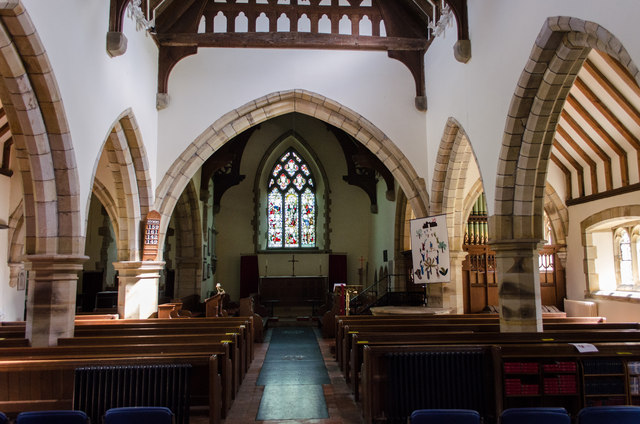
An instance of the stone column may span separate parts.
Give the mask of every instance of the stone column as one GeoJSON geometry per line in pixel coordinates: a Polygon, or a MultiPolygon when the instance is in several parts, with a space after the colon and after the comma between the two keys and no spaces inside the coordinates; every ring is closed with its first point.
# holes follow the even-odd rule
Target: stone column
{"type": "Polygon", "coordinates": [[[178,299],[195,294],[200,295],[200,281],[207,276],[202,274],[202,263],[201,261],[182,259],[178,259],[176,266],[176,280],[174,298],[178,299]]]}
{"type": "Polygon", "coordinates": [[[27,255],[25,259],[25,269],[29,271],[27,309],[26,336],[34,347],[56,346],[58,338],[65,337],[72,337],[74,333],[74,321],[76,310],[76,301],[78,272],[82,270],[82,264],[89,258],[81,255],[27,255]]]}
{"type": "Polygon", "coordinates": [[[539,332],[543,331],[538,259],[539,240],[507,240],[491,243],[491,247],[496,253],[496,262],[499,290],[500,332],[539,332]]]}
{"type": "Polygon", "coordinates": [[[158,291],[160,276],[160,272],[164,267],[165,261],[123,261],[113,263],[115,270],[118,271],[118,311],[120,318],[145,319],[156,312],[158,308],[158,291]]]}
{"type": "Polygon", "coordinates": [[[9,262],[8,264],[10,272],[9,277],[9,287],[13,288],[17,287],[20,274],[24,270],[25,266],[22,262],[9,262]]]}
{"type": "Polygon", "coordinates": [[[448,308],[452,308],[452,313],[460,314],[464,313],[463,278],[462,269],[462,263],[468,254],[464,251],[450,251],[450,270],[451,282],[444,285],[443,303],[443,307],[448,308]]]}

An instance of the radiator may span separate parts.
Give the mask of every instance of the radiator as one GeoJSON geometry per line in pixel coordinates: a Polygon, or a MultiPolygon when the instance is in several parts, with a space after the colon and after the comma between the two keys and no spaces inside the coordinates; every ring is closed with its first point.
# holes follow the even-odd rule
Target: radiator
{"type": "Polygon", "coordinates": [[[104,413],[109,409],[116,407],[147,406],[162,406],[170,408],[175,417],[174,424],[189,424],[190,380],[191,364],[164,364],[162,365],[136,365],[84,367],[75,369],[74,394],[73,409],[84,411],[89,417],[92,424],[102,424],[104,413]]]}
{"type": "Polygon", "coordinates": [[[419,409],[443,409],[460,408],[477,410],[485,420],[492,414],[491,409],[493,386],[490,376],[491,363],[486,352],[480,351],[436,351],[432,352],[404,352],[386,354],[387,376],[385,415],[389,423],[405,424],[413,411],[419,409]]]}

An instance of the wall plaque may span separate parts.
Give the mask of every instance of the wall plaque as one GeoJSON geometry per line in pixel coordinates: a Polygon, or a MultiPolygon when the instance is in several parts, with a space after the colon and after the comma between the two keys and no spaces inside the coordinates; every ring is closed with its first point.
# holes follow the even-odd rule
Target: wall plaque
{"type": "Polygon", "coordinates": [[[157,259],[159,238],[160,222],[161,215],[156,211],[150,211],[147,215],[145,222],[145,227],[143,243],[143,248],[142,261],[154,261],[157,259]]]}

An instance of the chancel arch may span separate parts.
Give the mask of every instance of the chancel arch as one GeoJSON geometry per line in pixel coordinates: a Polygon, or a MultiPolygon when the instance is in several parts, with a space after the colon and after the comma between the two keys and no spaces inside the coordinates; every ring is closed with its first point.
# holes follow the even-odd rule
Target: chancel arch
{"type": "Polygon", "coordinates": [[[322,96],[305,90],[289,90],[271,94],[248,103],[243,106],[228,113],[219,119],[192,142],[171,166],[157,188],[154,208],[162,214],[160,242],[162,244],[171,214],[179,196],[189,181],[209,156],[238,134],[267,120],[288,113],[296,112],[316,118],[342,130],[363,145],[382,161],[405,193],[412,208],[419,215],[425,215],[428,208],[428,197],[423,179],[419,177],[410,162],[388,137],[365,118],[346,107],[322,96]]]}
{"type": "MultiPolygon", "coordinates": [[[[539,34],[510,106],[506,123],[499,163],[496,185],[495,215],[490,218],[490,241],[496,253],[499,274],[501,327],[505,331],[542,331],[542,321],[539,282],[537,249],[543,238],[543,217],[545,189],[549,164],[552,159],[561,168],[568,168],[552,154],[557,127],[566,104],[571,106],[572,98],[570,91],[576,82],[580,82],[577,76],[592,49],[596,49],[619,61],[629,74],[638,81],[640,73],[620,41],[606,29],[593,22],[586,22],[576,17],[549,17],[539,34]]],[[[575,170],[585,167],[574,160],[575,170]]],[[[584,188],[579,188],[578,197],[585,196],[584,188]]],[[[598,191],[597,186],[592,185],[592,190],[598,191]]],[[[583,187],[583,182],[578,182],[579,187],[583,187]]]]}

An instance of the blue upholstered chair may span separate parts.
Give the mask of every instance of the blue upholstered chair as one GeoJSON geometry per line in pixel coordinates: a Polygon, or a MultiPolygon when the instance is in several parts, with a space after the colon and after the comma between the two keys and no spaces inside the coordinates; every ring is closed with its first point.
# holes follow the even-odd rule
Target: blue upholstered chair
{"type": "Polygon", "coordinates": [[[83,411],[71,410],[52,410],[50,411],[28,411],[19,413],[16,420],[16,424],[88,424],[88,417],[83,411]]]}
{"type": "Polygon", "coordinates": [[[640,407],[636,406],[595,406],[593,407],[585,407],[578,413],[577,420],[577,424],[625,424],[640,423],[640,407]]]}
{"type": "Polygon", "coordinates": [[[565,408],[553,407],[528,407],[524,408],[513,408],[504,410],[500,416],[500,424],[538,424],[542,423],[547,424],[571,424],[571,420],[569,415],[565,408]]]}
{"type": "Polygon", "coordinates": [[[412,413],[410,419],[410,424],[480,424],[480,416],[478,412],[474,410],[460,409],[423,409],[421,410],[417,410],[412,413]]]}
{"type": "Polygon", "coordinates": [[[163,407],[123,407],[119,408],[113,408],[106,411],[104,419],[104,424],[172,424],[173,420],[173,413],[169,408],[163,407]]]}
{"type": "Polygon", "coordinates": [[[0,413],[0,424],[4,424],[8,423],[8,420],[5,414],[1,412],[0,413]]]}

